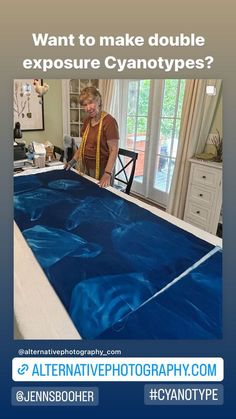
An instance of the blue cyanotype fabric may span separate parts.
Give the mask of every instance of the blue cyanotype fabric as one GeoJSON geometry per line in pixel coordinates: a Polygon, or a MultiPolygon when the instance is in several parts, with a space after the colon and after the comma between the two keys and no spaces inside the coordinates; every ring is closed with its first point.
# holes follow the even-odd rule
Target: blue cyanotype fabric
{"type": "MultiPolygon", "coordinates": [[[[143,304],[212,250],[214,246],[206,242],[134,204],[93,183],[71,171],[54,170],[27,176],[15,176],[14,181],[14,189],[15,220],[35,255],[82,337],[86,339],[102,338],[107,333],[118,339],[122,337],[122,333],[115,333],[112,327],[124,318],[131,318],[144,309],[143,304]]],[[[153,320],[144,315],[146,327],[146,338],[162,338],[161,334],[154,334],[151,327],[153,320]]],[[[182,324],[179,329],[184,336],[189,333],[189,339],[195,336],[193,328],[184,328],[186,318],[180,316],[182,324]]],[[[206,337],[213,337],[214,333],[206,333],[204,327],[201,329],[199,320],[199,336],[206,337]]],[[[164,339],[169,334],[179,338],[174,328],[162,333],[164,339]]],[[[129,330],[129,339],[140,338],[134,326],[133,333],[129,330]]],[[[170,297],[168,309],[174,313],[173,302],[170,297]]],[[[154,302],[149,303],[155,307],[154,302]]]]}
{"type": "Polygon", "coordinates": [[[72,294],[70,311],[72,320],[82,335],[88,338],[95,338],[98,332],[105,330],[111,325],[115,323],[131,312],[137,309],[140,305],[144,301],[152,296],[154,291],[151,283],[147,280],[139,273],[128,273],[126,274],[92,278],[81,282],[75,287],[72,294]],[[90,311],[91,315],[87,316],[90,311]],[[85,315],[87,318],[85,322],[85,315]]]}
{"type": "Polygon", "coordinates": [[[75,257],[80,257],[87,258],[96,256],[102,251],[98,244],[89,243],[80,237],[80,236],[69,233],[64,230],[55,228],[51,228],[40,225],[35,225],[34,227],[24,230],[23,234],[29,245],[33,251],[37,256],[37,258],[42,267],[46,269],[53,265],[67,255],[75,257]]]}
{"type": "Polygon", "coordinates": [[[218,251],[178,281],[149,301],[131,314],[123,317],[123,320],[118,322],[102,334],[97,338],[104,339],[213,339],[222,339],[222,253],[220,249],[218,251]]]}

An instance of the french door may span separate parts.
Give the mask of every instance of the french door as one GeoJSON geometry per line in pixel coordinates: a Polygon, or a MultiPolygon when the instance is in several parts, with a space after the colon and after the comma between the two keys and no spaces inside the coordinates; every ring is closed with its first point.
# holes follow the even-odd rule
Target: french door
{"type": "Polygon", "coordinates": [[[166,206],[172,178],[175,162],[178,144],[180,124],[185,86],[185,80],[175,80],[168,79],[164,80],[124,80],[123,83],[122,119],[125,123],[121,126],[121,147],[129,149],[138,152],[138,157],[132,191],[140,195],[158,203],[163,206],[166,206]]]}

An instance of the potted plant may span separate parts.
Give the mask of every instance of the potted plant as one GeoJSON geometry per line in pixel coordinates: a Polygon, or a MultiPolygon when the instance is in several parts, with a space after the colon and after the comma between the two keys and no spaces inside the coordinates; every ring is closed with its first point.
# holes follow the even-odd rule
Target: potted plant
{"type": "Polygon", "coordinates": [[[218,162],[222,162],[223,148],[223,139],[220,134],[218,130],[217,131],[216,129],[217,133],[214,137],[212,141],[212,143],[215,147],[216,151],[216,155],[214,159],[214,160],[218,162]]]}

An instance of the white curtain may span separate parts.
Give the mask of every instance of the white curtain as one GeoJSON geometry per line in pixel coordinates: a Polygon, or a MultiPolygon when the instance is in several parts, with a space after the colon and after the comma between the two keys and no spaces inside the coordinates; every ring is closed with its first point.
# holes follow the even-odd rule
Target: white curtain
{"type": "Polygon", "coordinates": [[[167,212],[179,218],[183,219],[188,184],[190,165],[189,160],[194,154],[202,152],[204,149],[206,141],[210,131],[221,89],[221,80],[187,80],[183,105],[180,133],[177,155],[167,207],[167,212]],[[216,96],[211,96],[206,95],[206,85],[214,85],[216,88],[216,96]]]}
{"type": "Polygon", "coordinates": [[[102,95],[103,109],[104,110],[109,113],[117,120],[118,126],[120,125],[120,85],[119,80],[111,79],[103,79],[105,80],[100,80],[99,85],[99,89],[102,95]]]}

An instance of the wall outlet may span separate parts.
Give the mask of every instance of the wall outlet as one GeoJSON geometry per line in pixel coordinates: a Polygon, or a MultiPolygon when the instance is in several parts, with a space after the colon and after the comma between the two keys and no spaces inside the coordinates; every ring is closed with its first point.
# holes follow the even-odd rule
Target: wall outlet
{"type": "Polygon", "coordinates": [[[206,88],[206,94],[210,96],[215,96],[216,94],[216,87],[211,85],[207,85],[206,88]]]}

